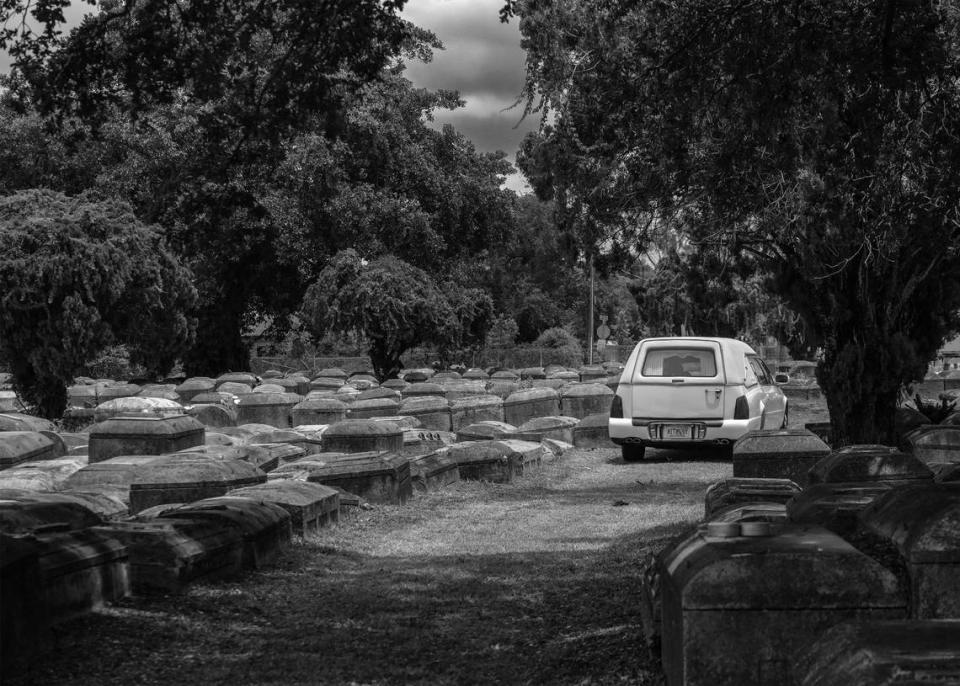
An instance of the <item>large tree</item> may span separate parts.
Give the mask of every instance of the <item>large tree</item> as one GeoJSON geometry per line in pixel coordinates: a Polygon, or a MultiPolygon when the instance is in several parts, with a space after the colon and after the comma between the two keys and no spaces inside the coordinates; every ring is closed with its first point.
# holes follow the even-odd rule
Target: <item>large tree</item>
{"type": "Polygon", "coordinates": [[[891,441],[899,385],[921,377],[943,339],[957,328],[960,303],[960,94],[959,2],[944,0],[910,3],[875,0],[784,2],[777,0],[687,0],[641,3],[619,0],[512,2],[504,9],[520,14],[527,58],[529,107],[550,109],[553,122],[524,148],[533,169],[547,168],[537,160],[556,160],[538,181],[581,218],[585,232],[618,238],[634,228],[632,240],[643,242],[646,228],[669,224],[689,229],[695,241],[725,240],[733,252],[750,251],[770,275],[768,286],[800,316],[808,341],[823,351],[818,373],[838,438],[858,442],[891,441]]]}
{"type": "Polygon", "coordinates": [[[15,387],[46,417],[60,418],[66,405],[66,386],[97,353],[113,344],[127,344],[132,363],[143,365],[153,376],[166,373],[192,341],[195,322],[188,316],[197,299],[189,274],[166,247],[158,230],[141,223],[125,203],[82,195],[73,198],[48,190],[31,190],[0,198],[0,241],[5,247],[0,253],[0,346],[13,371],[15,387]]]}

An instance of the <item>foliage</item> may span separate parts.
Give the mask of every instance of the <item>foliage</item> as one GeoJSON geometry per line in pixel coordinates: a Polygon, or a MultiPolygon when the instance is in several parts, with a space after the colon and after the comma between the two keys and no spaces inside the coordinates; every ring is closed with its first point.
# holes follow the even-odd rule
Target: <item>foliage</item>
{"type": "Polygon", "coordinates": [[[823,350],[817,377],[828,399],[832,419],[846,439],[865,443],[890,440],[899,385],[921,376],[944,338],[960,325],[960,262],[960,46],[957,41],[960,2],[900,3],[874,1],[789,3],[698,0],[640,4],[618,0],[594,0],[577,3],[510,2],[504,11],[518,13],[527,52],[527,109],[550,111],[549,125],[525,144],[521,167],[535,178],[538,191],[555,199],[587,244],[602,239],[642,246],[656,227],[670,226],[688,232],[696,242],[725,242],[732,254],[750,253],[770,276],[767,286],[800,318],[806,345],[823,350]]]}
{"type": "Polygon", "coordinates": [[[553,327],[542,332],[534,342],[532,346],[544,349],[544,364],[558,364],[569,367],[577,368],[583,364],[584,357],[582,347],[577,339],[568,331],[562,327],[553,327]]]}
{"type": "Polygon", "coordinates": [[[95,379],[129,380],[146,376],[146,370],[140,366],[131,364],[129,351],[125,345],[111,345],[98,352],[95,358],[85,363],[80,371],[82,375],[95,379]]]}
{"type": "Polygon", "coordinates": [[[419,344],[429,342],[451,342],[457,339],[458,325],[454,308],[427,273],[392,256],[384,256],[369,262],[362,260],[356,251],[349,249],[337,254],[323,270],[305,294],[302,317],[308,330],[318,339],[328,332],[345,333],[359,331],[369,341],[371,362],[378,379],[394,378],[402,367],[401,356],[407,350],[419,344]]]}
{"type": "Polygon", "coordinates": [[[5,247],[0,257],[0,340],[11,366],[17,389],[47,417],[60,417],[66,404],[65,388],[77,373],[105,347],[123,343],[128,346],[131,363],[143,365],[149,374],[160,375],[169,370],[191,341],[195,322],[189,316],[197,298],[188,273],[174,258],[155,229],[142,224],[125,203],[83,195],[73,198],[47,190],[31,190],[0,198],[0,236],[5,247]]]}
{"type": "Polygon", "coordinates": [[[515,344],[519,331],[516,321],[511,317],[502,314],[495,317],[490,326],[490,330],[486,339],[488,346],[495,348],[505,348],[515,344]]]}

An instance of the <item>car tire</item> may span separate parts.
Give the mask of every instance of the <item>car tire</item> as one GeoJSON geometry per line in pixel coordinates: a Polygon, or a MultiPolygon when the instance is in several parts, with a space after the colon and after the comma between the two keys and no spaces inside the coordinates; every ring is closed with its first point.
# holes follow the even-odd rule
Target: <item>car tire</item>
{"type": "Polygon", "coordinates": [[[621,446],[623,461],[630,462],[640,461],[644,459],[645,451],[645,445],[625,444],[621,446]]]}

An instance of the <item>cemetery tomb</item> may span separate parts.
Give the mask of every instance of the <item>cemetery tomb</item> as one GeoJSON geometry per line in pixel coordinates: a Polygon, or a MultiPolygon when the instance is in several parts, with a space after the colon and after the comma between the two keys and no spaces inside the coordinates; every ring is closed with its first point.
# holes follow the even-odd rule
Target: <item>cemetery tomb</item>
{"type": "Polygon", "coordinates": [[[384,381],[381,385],[382,388],[394,390],[402,395],[402,391],[410,385],[405,381],[398,378],[392,378],[384,381]]]}
{"type": "Polygon", "coordinates": [[[885,620],[845,622],[832,627],[798,655],[795,661],[796,683],[800,686],[868,685],[873,686],[893,686],[911,684],[960,684],[960,621],[885,620]]]}
{"type": "Polygon", "coordinates": [[[451,430],[456,431],[462,427],[484,421],[504,421],[504,406],[503,401],[500,397],[492,395],[475,395],[470,397],[463,397],[450,400],[451,430]]]}
{"type": "Polygon", "coordinates": [[[933,480],[933,472],[916,457],[886,446],[868,445],[851,445],[834,451],[816,463],[808,472],[808,484],[820,483],[928,480],[933,480]]]}
{"type": "Polygon", "coordinates": [[[573,445],[573,431],[579,422],[576,418],[565,416],[545,416],[530,419],[519,426],[514,437],[519,439],[538,442],[546,438],[552,438],[573,445]]]}
{"type": "Polygon", "coordinates": [[[597,383],[589,383],[581,384],[569,384],[562,389],[560,396],[560,414],[581,419],[589,415],[602,414],[609,416],[610,409],[614,393],[607,386],[597,383]]]}
{"type": "Polygon", "coordinates": [[[523,368],[518,371],[520,380],[546,379],[546,370],[542,367],[529,367],[527,368],[523,368]]]}
{"type": "Polygon", "coordinates": [[[226,381],[228,382],[219,382],[215,391],[202,393],[195,396],[191,401],[195,403],[200,402],[211,402],[207,398],[217,395],[225,399],[229,398],[232,403],[238,398],[252,392],[254,387],[243,383],[226,381]]]}
{"type": "Polygon", "coordinates": [[[489,377],[493,380],[518,381],[520,380],[520,375],[512,370],[499,370],[492,373],[489,377]]]}
{"type": "Polygon", "coordinates": [[[860,534],[859,514],[878,498],[899,484],[892,481],[878,481],[861,483],[831,483],[810,485],[786,504],[788,518],[794,523],[815,524],[827,529],[845,538],[851,538],[860,534]]]}
{"type": "Polygon", "coordinates": [[[424,382],[428,381],[433,374],[433,370],[421,369],[417,369],[413,370],[410,370],[403,374],[402,374],[401,378],[408,383],[412,384],[424,382]]]}
{"type": "MultiPolygon", "coordinates": [[[[101,489],[66,490],[57,491],[55,495],[61,496],[71,501],[76,502],[86,507],[105,520],[124,518],[130,513],[126,493],[120,493],[117,489],[103,488],[101,489]]],[[[54,495],[45,493],[40,495],[54,495]]]]}
{"type": "Polygon", "coordinates": [[[286,466],[291,470],[298,466],[306,466],[308,473],[306,480],[333,487],[337,487],[373,502],[388,504],[404,504],[412,493],[410,466],[410,459],[394,452],[361,452],[355,453],[323,454],[323,460],[303,460],[286,466]]]}
{"type": "Polygon", "coordinates": [[[446,398],[446,391],[444,386],[438,383],[426,382],[413,382],[402,393],[403,399],[426,396],[438,396],[442,398],[446,398]]]}
{"type": "Polygon", "coordinates": [[[14,391],[10,390],[0,390],[0,412],[22,412],[25,408],[14,391]]]}
{"type": "Polygon", "coordinates": [[[754,522],[782,523],[788,521],[785,503],[779,502],[769,502],[759,501],[755,502],[735,503],[716,509],[710,518],[711,522],[729,522],[733,523],[754,522]]]}
{"type": "Polygon", "coordinates": [[[252,393],[241,398],[237,406],[237,424],[255,423],[264,424],[277,428],[288,428],[292,426],[292,410],[302,400],[298,394],[280,392],[278,393],[252,393]]]}
{"type": "Polygon", "coordinates": [[[283,378],[284,374],[283,372],[278,370],[272,369],[266,370],[260,375],[261,379],[274,379],[283,378]]]}
{"type": "Polygon", "coordinates": [[[53,646],[53,637],[50,626],[50,621],[45,607],[40,577],[37,546],[35,540],[0,534],[0,638],[0,681],[22,671],[53,646]]]}
{"type": "Polygon", "coordinates": [[[324,452],[357,452],[380,451],[400,452],[403,448],[403,430],[396,424],[389,421],[380,422],[373,419],[350,419],[332,425],[324,432],[322,448],[324,452]]]}
{"type": "Polygon", "coordinates": [[[182,402],[186,404],[192,402],[193,397],[199,393],[215,391],[217,384],[215,380],[209,377],[192,377],[187,379],[176,387],[175,390],[180,397],[182,402]]]}
{"type": "Polygon", "coordinates": [[[0,431],[0,470],[6,470],[22,463],[48,460],[63,456],[63,442],[55,440],[51,437],[39,431],[0,431]]]}
{"type": "Polygon", "coordinates": [[[448,401],[441,396],[414,396],[404,399],[401,403],[397,414],[403,416],[410,416],[416,418],[425,430],[450,431],[452,424],[450,407],[448,401]]]}
{"type": "Polygon", "coordinates": [[[455,435],[450,432],[437,432],[427,431],[421,428],[403,429],[403,436],[404,444],[401,453],[405,456],[412,457],[426,454],[447,446],[455,442],[455,435]]]}
{"type": "Polygon", "coordinates": [[[175,389],[177,385],[171,384],[147,384],[142,386],[140,391],[134,397],[157,398],[171,400],[180,403],[181,399],[175,389]]]}
{"type": "Polygon", "coordinates": [[[304,397],[311,389],[311,381],[306,375],[300,374],[291,374],[284,378],[288,382],[292,382],[295,384],[292,391],[304,397]]]}
{"type": "Polygon", "coordinates": [[[225,496],[200,500],[164,513],[160,518],[170,519],[209,520],[240,531],[243,542],[242,567],[249,569],[257,569],[269,564],[292,539],[292,529],[291,516],[286,509],[277,504],[264,500],[225,496]]]}
{"type": "Polygon", "coordinates": [[[308,424],[332,424],[343,420],[347,417],[348,408],[346,404],[336,398],[316,398],[312,399],[308,398],[293,406],[292,413],[293,426],[308,424]]]}
{"type": "Polygon", "coordinates": [[[541,379],[532,379],[526,382],[533,388],[551,388],[555,390],[559,393],[567,386],[572,383],[564,378],[552,377],[541,379]]]}
{"type": "Polygon", "coordinates": [[[115,457],[96,463],[86,465],[68,477],[64,482],[62,488],[66,491],[84,491],[88,492],[99,491],[115,495],[121,497],[125,503],[129,503],[129,487],[139,467],[158,458],[154,455],[126,455],[115,457]]]}
{"type": "Polygon", "coordinates": [[[453,371],[442,371],[434,374],[431,378],[432,381],[440,383],[441,382],[445,382],[449,380],[458,380],[462,379],[462,375],[457,372],[453,371]]]}
{"type": "Polygon", "coordinates": [[[165,519],[156,518],[146,521],[131,521],[111,522],[93,529],[119,541],[125,546],[128,555],[130,587],[136,595],[182,591],[188,584],[200,580],[214,580],[235,576],[242,568],[243,542],[241,532],[236,528],[212,520],[192,519],[165,519]]]}
{"type": "Polygon", "coordinates": [[[502,399],[506,399],[512,394],[520,390],[520,382],[507,379],[502,379],[492,378],[485,384],[488,395],[494,395],[502,399]]]}
{"type": "Polygon", "coordinates": [[[144,465],[139,468],[130,484],[130,512],[135,514],[147,508],[168,503],[189,503],[206,498],[221,496],[230,490],[240,487],[264,482],[268,479],[263,471],[244,461],[197,454],[170,454],[144,465]]]}
{"type": "Polygon", "coordinates": [[[343,380],[347,380],[348,374],[343,369],[337,368],[326,368],[318,371],[314,377],[314,379],[321,378],[331,378],[343,380]]]}
{"type": "Polygon", "coordinates": [[[521,475],[535,470],[541,466],[544,456],[547,452],[543,444],[517,438],[508,438],[494,441],[511,452],[511,460],[516,459],[516,475],[521,475]]]}
{"type": "Polygon", "coordinates": [[[339,521],[340,495],[338,491],[322,484],[290,479],[280,479],[257,485],[244,487],[230,491],[227,497],[244,498],[272,503],[281,507],[290,514],[293,534],[302,536],[339,521]]]}
{"type": "Polygon", "coordinates": [[[262,445],[244,444],[233,446],[213,446],[209,445],[183,451],[177,454],[186,455],[204,455],[215,458],[240,460],[249,464],[266,473],[279,466],[281,454],[286,454],[297,460],[305,454],[302,449],[284,444],[266,444],[262,445]],[[279,450],[272,450],[275,446],[279,450]]]}
{"type": "Polygon", "coordinates": [[[59,432],[58,435],[66,447],[68,454],[76,454],[74,451],[78,448],[82,448],[86,449],[89,439],[89,435],[86,433],[68,432],[59,432]]]}
{"type": "Polygon", "coordinates": [[[284,430],[275,430],[253,434],[247,441],[248,444],[287,444],[302,449],[303,453],[308,454],[312,454],[321,452],[322,446],[322,441],[320,437],[315,435],[309,436],[292,429],[286,429],[284,430]]]}
{"type": "Polygon", "coordinates": [[[0,532],[11,535],[37,534],[47,532],[81,530],[102,523],[102,518],[84,502],[56,493],[45,493],[31,492],[13,489],[0,490],[0,532]]]}
{"type": "Polygon", "coordinates": [[[352,373],[348,378],[348,382],[352,384],[357,382],[361,382],[369,388],[380,385],[377,379],[371,372],[358,372],[356,373],[352,373]]]}
{"type": "Polygon", "coordinates": [[[419,420],[415,417],[407,415],[397,415],[393,416],[388,416],[371,418],[372,421],[381,422],[388,422],[396,425],[402,430],[415,429],[419,429],[423,428],[419,420]]]}
{"type": "Polygon", "coordinates": [[[881,537],[895,546],[906,566],[910,581],[911,615],[919,619],[960,619],[960,484],[914,484],[893,489],[881,496],[860,513],[860,520],[866,530],[881,537]]]}
{"type": "Polygon", "coordinates": [[[179,402],[158,398],[146,398],[133,396],[112,399],[100,403],[95,409],[94,420],[100,422],[114,417],[127,416],[174,416],[184,414],[184,408],[179,402]]]}
{"type": "Polygon", "coordinates": [[[239,395],[222,391],[213,391],[200,393],[194,396],[187,408],[193,407],[199,405],[211,404],[221,406],[235,411],[235,407],[239,401],[239,395]]]}
{"type": "Polygon", "coordinates": [[[545,450],[545,457],[561,457],[566,452],[575,448],[572,444],[553,438],[542,438],[541,444],[545,450]]]}
{"type": "Polygon", "coordinates": [[[444,396],[452,403],[457,400],[474,398],[475,397],[483,397],[487,395],[485,383],[481,381],[459,380],[460,381],[448,380],[441,383],[444,390],[444,396]]]}
{"type": "Polygon", "coordinates": [[[609,372],[601,365],[587,365],[579,369],[579,377],[581,382],[587,382],[601,380],[609,376],[609,372]]]}
{"type": "Polygon", "coordinates": [[[101,396],[101,391],[106,387],[106,383],[94,383],[86,384],[78,383],[67,387],[68,405],[72,407],[86,407],[93,408],[106,398],[101,396]]]}
{"type": "Polygon", "coordinates": [[[228,383],[241,385],[245,386],[248,391],[258,384],[257,376],[249,372],[227,372],[219,376],[215,379],[216,387],[219,390],[223,385],[228,383]]]}
{"type": "Polygon", "coordinates": [[[544,369],[546,370],[548,379],[559,379],[571,383],[579,383],[579,373],[562,368],[552,371],[549,366],[544,369]]]}
{"type": "Polygon", "coordinates": [[[220,432],[206,431],[205,434],[205,446],[213,446],[230,447],[240,445],[241,441],[237,438],[220,432]]]}
{"type": "Polygon", "coordinates": [[[369,379],[357,377],[351,377],[348,381],[347,385],[355,389],[360,392],[374,388],[378,386],[377,382],[369,379]]]}
{"type": "Polygon", "coordinates": [[[457,440],[462,442],[469,441],[473,441],[494,440],[498,439],[509,438],[515,435],[517,431],[517,427],[502,421],[498,421],[486,420],[463,427],[457,430],[456,435],[457,440]]]}
{"type": "Polygon", "coordinates": [[[452,444],[448,449],[448,454],[459,466],[460,479],[488,481],[496,483],[510,483],[516,475],[521,475],[523,470],[522,455],[503,441],[471,441],[452,444]]]}
{"type": "Polygon", "coordinates": [[[609,440],[609,415],[606,413],[586,415],[573,429],[573,445],[578,448],[592,449],[599,448],[613,448],[617,447],[609,440]]]}
{"type": "Polygon", "coordinates": [[[519,427],[527,421],[534,418],[555,416],[559,415],[559,396],[554,389],[546,388],[534,388],[536,389],[521,390],[513,393],[504,400],[504,421],[519,427]]]}
{"type": "Polygon", "coordinates": [[[95,424],[89,430],[88,454],[90,463],[98,462],[120,455],[159,455],[205,444],[205,426],[192,417],[182,415],[170,417],[118,417],[95,424]]]}
{"type": "Polygon", "coordinates": [[[377,387],[362,391],[356,396],[356,400],[368,400],[384,398],[400,402],[401,396],[400,392],[394,389],[383,387],[377,387]]]}
{"type": "Polygon", "coordinates": [[[830,447],[817,436],[806,429],[787,428],[783,429],[752,431],[748,432],[735,442],[732,450],[733,472],[734,477],[788,479],[802,486],[807,485],[811,468],[831,453],[830,447]]]}
{"type": "Polygon", "coordinates": [[[0,414],[0,433],[4,432],[21,431],[52,431],[56,430],[56,426],[50,421],[39,417],[16,412],[5,412],[0,414]]]}
{"type": "Polygon", "coordinates": [[[792,683],[792,656],[831,626],[849,619],[897,619],[905,617],[906,605],[904,594],[893,574],[830,532],[815,526],[780,525],[763,522],[726,523],[713,522],[702,525],[671,548],[658,560],[662,603],[662,661],[668,685],[706,685],[727,684],[767,686],[792,683]]]}
{"type": "Polygon", "coordinates": [[[270,394],[279,393],[288,393],[295,394],[293,390],[286,385],[278,383],[279,379],[271,379],[254,387],[251,391],[251,393],[266,393],[270,394]]]}
{"type": "Polygon", "coordinates": [[[186,414],[206,426],[216,429],[220,429],[226,426],[235,426],[237,422],[237,411],[234,406],[208,403],[203,403],[198,405],[192,405],[186,409],[186,414]]]}
{"type": "Polygon", "coordinates": [[[363,400],[358,398],[351,403],[348,412],[349,419],[365,419],[397,415],[400,405],[399,401],[388,398],[378,398],[363,400]]]}
{"type": "Polygon", "coordinates": [[[476,368],[469,368],[462,374],[462,378],[469,380],[478,380],[485,381],[490,378],[488,374],[482,369],[476,368]]]}
{"type": "Polygon", "coordinates": [[[335,391],[344,386],[345,380],[339,378],[327,377],[316,377],[310,383],[310,387],[311,391],[335,391]]]}
{"type": "Polygon", "coordinates": [[[102,387],[99,393],[99,399],[100,403],[114,399],[136,396],[141,390],[140,385],[129,383],[109,383],[102,387]]]}
{"type": "Polygon", "coordinates": [[[766,478],[750,478],[737,477],[730,479],[725,479],[710,485],[707,489],[705,496],[704,518],[709,521],[719,511],[732,505],[759,502],[774,502],[784,504],[801,492],[801,487],[793,481],[788,479],[766,478]]]}
{"type": "Polygon", "coordinates": [[[49,460],[25,462],[6,470],[0,471],[0,489],[16,489],[32,491],[50,491],[59,490],[69,477],[88,463],[86,457],[80,456],[59,457],[49,460]]]}
{"type": "Polygon", "coordinates": [[[39,534],[29,540],[36,547],[40,585],[42,590],[44,612],[51,622],[56,623],[102,607],[105,603],[117,601],[131,594],[127,550],[121,542],[93,528],[64,532],[39,534]]]}
{"type": "Polygon", "coordinates": [[[352,404],[356,397],[361,392],[356,388],[349,385],[345,385],[336,391],[334,397],[349,405],[352,404]]]}
{"type": "Polygon", "coordinates": [[[434,491],[459,481],[460,479],[459,465],[455,458],[450,455],[447,448],[443,447],[433,451],[410,458],[410,470],[413,487],[420,491],[434,491]]]}
{"type": "Polygon", "coordinates": [[[919,427],[930,423],[930,420],[924,414],[913,408],[905,406],[896,407],[894,418],[895,430],[895,435],[901,438],[911,431],[919,427]]]}
{"type": "Polygon", "coordinates": [[[252,437],[259,433],[274,431],[278,428],[268,424],[251,422],[236,426],[236,428],[224,429],[223,432],[229,435],[235,435],[243,443],[249,442],[252,437]]]}
{"type": "Polygon", "coordinates": [[[960,426],[926,424],[906,434],[903,438],[903,443],[905,450],[930,467],[934,465],[960,462],[960,426]]]}

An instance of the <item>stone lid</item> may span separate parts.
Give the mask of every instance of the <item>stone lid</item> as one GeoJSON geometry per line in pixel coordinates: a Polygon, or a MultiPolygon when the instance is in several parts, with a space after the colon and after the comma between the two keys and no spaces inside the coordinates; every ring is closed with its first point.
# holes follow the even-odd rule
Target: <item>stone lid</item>
{"type": "Polygon", "coordinates": [[[425,382],[431,378],[434,374],[433,370],[425,369],[415,369],[409,370],[402,374],[403,380],[409,383],[414,383],[425,382]]]}
{"type": "Polygon", "coordinates": [[[508,462],[511,456],[516,456],[516,450],[505,442],[498,440],[479,440],[454,443],[448,447],[449,454],[459,465],[495,462],[508,462]]]}
{"type": "Polygon", "coordinates": [[[408,382],[398,378],[392,378],[384,381],[381,385],[382,388],[387,388],[396,390],[401,391],[409,385],[408,382]]]}
{"type": "Polygon", "coordinates": [[[146,436],[179,437],[205,431],[204,425],[191,416],[183,415],[163,417],[146,416],[140,417],[115,417],[95,424],[89,428],[90,439],[123,438],[134,436],[146,436]]]}
{"type": "Polygon", "coordinates": [[[446,392],[445,387],[438,383],[426,382],[413,382],[401,393],[404,398],[416,396],[432,395],[436,396],[445,397],[446,392]]]}
{"type": "Polygon", "coordinates": [[[262,484],[247,486],[227,492],[227,497],[239,497],[255,499],[262,499],[282,505],[305,507],[320,501],[339,501],[339,492],[335,489],[319,483],[292,479],[276,479],[262,484]]]}
{"type": "Polygon", "coordinates": [[[402,414],[409,414],[413,415],[418,414],[449,411],[450,407],[449,403],[443,396],[428,395],[423,396],[415,396],[406,398],[401,402],[399,412],[402,414]]]}
{"type": "Polygon", "coordinates": [[[402,436],[402,429],[395,423],[388,421],[377,421],[373,419],[347,419],[330,425],[324,434],[326,438],[345,436],[402,436]]]}
{"type": "Polygon", "coordinates": [[[232,484],[243,485],[264,482],[267,475],[256,467],[242,460],[197,453],[177,453],[161,456],[139,468],[130,484],[131,491],[168,486],[232,484]]]}
{"type": "Polygon", "coordinates": [[[282,392],[254,392],[250,394],[240,397],[238,407],[284,405],[294,406],[303,399],[298,394],[282,392]]]}
{"type": "Polygon", "coordinates": [[[112,383],[105,386],[99,391],[99,398],[104,400],[109,399],[135,396],[142,390],[140,385],[129,383],[112,383]]]}
{"type": "Polygon", "coordinates": [[[262,383],[251,389],[251,393],[260,394],[265,394],[284,393],[289,392],[290,386],[275,383],[275,381],[279,381],[279,379],[272,379],[267,382],[262,383]]]}
{"type": "Polygon", "coordinates": [[[547,379],[556,380],[560,380],[572,382],[578,382],[580,377],[579,373],[565,370],[560,370],[562,371],[547,372],[547,379]]]}
{"type": "Polygon", "coordinates": [[[250,372],[227,372],[216,377],[215,381],[218,389],[225,383],[234,383],[244,385],[251,388],[258,384],[258,378],[250,372]]]}
{"type": "Polygon", "coordinates": [[[256,536],[262,532],[290,520],[290,513],[277,504],[263,500],[229,496],[219,496],[205,499],[182,505],[178,508],[166,511],[159,517],[166,519],[208,519],[223,520],[241,530],[244,536],[251,537],[256,536]]]}
{"type": "Polygon", "coordinates": [[[755,501],[744,503],[733,503],[722,507],[715,511],[709,521],[722,522],[747,522],[751,521],[774,522],[783,522],[787,520],[786,504],[782,502],[755,501]]]}
{"type": "Polygon", "coordinates": [[[57,428],[54,423],[48,420],[38,417],[21,413],[13,412],[0,413],[0,432],[23,431],[53,431],[57,428]]]}
{"type": "Polygon", "coordinates": [[[491,440],[505,438],[517,433],[518,428],[511,424],[504,422],[492,420],[485,420],[462,427],[456,432],[458,440],[491,440]]]}
{"type": "Polygon", "coordinates": [[[486,380],[490,378],[489,374],[485,370],[478,368],[469,368],[462,374],[462,378],[470,380],[486,380]]]}
{"type": "Polygon", "coordinates": [[[561,398],[590,397],[600,396],[603,397],[613,396],[613,392],[609,387],[601,383],[573,383],[565,386],[561,391],[561,398]]]}
{"type": "Polygon", "coordinates": [[[310,388],[314,390],[337,390],[345,385],[345,379],[334,377],[317,377],[310,382],[310,388]]]}
{"type": "Polygon", "coordinates": [[[84,503],[57,493],[34,493],[16,490],[6,489],[0,491],[0,530],[8,534],[38,533],[44,530],[70,530],[85,529],[102,523],[102,518],[84,503]]]}
{"type": "Polygon", "coordinates": [[[184,407],[178,402],[161,398],[145,397],[121,397],[105,401],[97,405],[95,409],[95,420],[99,422],[113,417],[124,416],[154,415],[158,416],[179,415],[184,413],[184,407]]]}
{"type": "Polygon", "coordinates": [[[504,404],[508,405],[545,400],[559,400],[559,395],[555,389],[546,387],[534,388],[519,390],[511,394],[504,400],[504,404]]]}
{"type": "Polygon", "coordinates": [[[576,428],[580,429],[597,428],[605,428],[609,427],[609,413],[597,413],[595,414],[587,415],[580,420],[576,428]]]}
{"type": "Polygon", "coordinates": [[[670,585],[685,610],[757,610],[770,607],[779,610],[853,609],[886,608],[904,610],[907,602],[894,574],[850,545],[838,536],[819,526],[788,524],[772,524],[773,535],[720,538],[709,535],[706,523],[702,525],[661,557],[661,583],[670,585]]]}
{"type": "Polygon", "coordinates": [[[193,396],[193,401],[196,402],[196,399],[201,396],[212,395],[218,393],[223,395],[238,396],[250,393],[252,392],[253,386],[237,382],[226,381],[218,384],[215,392],[209,392],[209,391],[193,396]]]}
{"type": "Polygon", "coordinates": [[[802,491],[801,487],[793,480],[778,478],[757,478],[735,477],[718,481],[707,487],[705,499],[716,499],[721,497],[725,494],[735,494],[756,496],[758,500],[763,496],[775,496],[778,502],[783,502],[802,491]]]}
{"type": "Polygon", "coordinates": [[[175,387],[175,391],[180,394],[195,392],[216,390],[216,380],[210,377],[191,377],[175,387]]]}
{"type": "Polygon", "coordinates": [[[363,399],[357,399],[352,402],[349,408],[350,412],[369,410],[386,410],[394,413],[400,406],[400,402],[394,399],[382,397],[381,398],[363,399]]]}
{"type": "Polygon", "coordinates": [[[544,431],[571,428],[575,427],[580,422],[577,418],[566,416],[546,416],[532,418],[519,426],[518,429],[520,433],[531,431],[544,431]]]}
{"type": "Polygon", "coordinates": [[[296,410],[306,410],[336,412],[346,412],[348,408],[347,404],[336,398],[330,397],[325,397],[309,398],[310,397],[296,404],[293,409],[296,410]]]}
{"type": "Polygon", "coordinates": [[[499,396],[491,395],[476,395],[451,399],[450,406],[453,411],[468,409],[489,408],[497,408],[503,406],[503,401],[499,396]]]}
{"type": "Polygon", "coordinates": [[[520,379],[520,375],[514,371],[508,370],[500,370],[492,373],[490,376],[491,379],[494,379],[510,381],[516,381],[520,379]]]}
{"type": "Polygon", "coordinates": [[[932,481],[933,473],[926,465],[914,456],[886,446],[866,445],[852,445],[836,450],[817,462],[809,471],[809,483],[840,483],[870,481],[925,479],[932,481]]]}
{"type": "Polygon", "coordinates": [[[866,528],[892,541],[908,561],[915,563],[960,563],[960,483],[941,483],[937,484],[920,483],[901,486],[882,495],[860,513],[860,519],[866,528]]]}
{"type": "Polygon", "coordinates": [[[221,391],[208,391],[194,395],[190,401],[190,405],[205,404],[216,404],[231,407],[235,406],[239,401],[239,396],[229,392],[221,391]]]}
{"type": "Polygon", "coordinates": [[[277,428],[272,425],[254,422],[249,422],[236,427],[223,427],[218,429],[222,432],[232,436],[235,435],[245,442],[252,436],[257,433],[275,430],[277,428]]]}
{"type": "Polygon", "coordinates": [[[56,443],[53,438],[39,431],[0,431],[0,465],[6,460],[15,459],[26,461],[37,455],[49,452],[56,443]]]}
{"type": "Polygon", "coordinates": [[[385,398],[399,402],[401,397],[400,392],[394,389],[379,387],[375,387],[360,392],[356,397],[355,401],[360,401],[385,398]]]}
{"type": "Polygon", "coordinates": [[[455,371],[442,371],[438,372],[431,377],[431,380],[438,383],[443,381],[452,380],[459,380],[463,378],[461,374],[455,371]]]}
{"type": "Polygon", "coordinates": [[[831,453],[830,447],[815,434],[804,428],[788,428],[784,429],[757,430],[746,433],[734,442],[733,455],[748,456],[752,459],[762,459],[781,460],[785,458],[808,457],[825,457],[831,453]]]}
{"type": "Polygon", "coordinates": [[[545,379],[547,375],[545,369],[542,367],[527,367],[519,370],[519,375],[520,379],[545,379]]]}
{"type": "Polygon", "coordinates": [[[374,421],[381,422],[389,422],[394,424],[402,430],[415,429],[422,427],[422,422],[414,416],[410,415],[397,415],[395,416],[381,416],[370,418],[374,421]]]}
{"type": "Polygon", "coordinates": [[[345,380],[349,375],[342,369],[334,367],[335,368],[328,368],[318,371],[314,377],[314,381],[321,378],[331,378],[345,380]]]}

